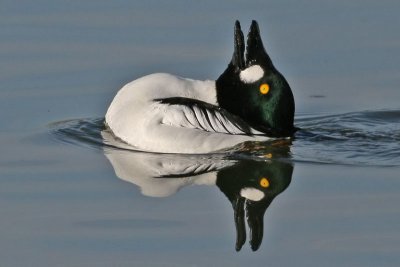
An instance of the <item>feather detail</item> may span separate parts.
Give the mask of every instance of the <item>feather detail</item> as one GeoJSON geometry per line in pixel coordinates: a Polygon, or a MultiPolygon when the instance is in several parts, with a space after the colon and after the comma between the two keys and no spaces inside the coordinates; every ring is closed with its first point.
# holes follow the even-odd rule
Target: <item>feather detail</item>
{"type": "Polygon", "coordinates": [[[251,136],[261,134],[263,134],[255,130],[251,127],[239,117],[228,112],[222,108],[199,100],[181,97],[172,97],[170,98],[154,99],[155,102],[171,106],[171,107],[162,119],[161,123],[172,126],[198,129],[204,131],[216,133],[220,133],[238,135],[247,135],[251,136]]]}

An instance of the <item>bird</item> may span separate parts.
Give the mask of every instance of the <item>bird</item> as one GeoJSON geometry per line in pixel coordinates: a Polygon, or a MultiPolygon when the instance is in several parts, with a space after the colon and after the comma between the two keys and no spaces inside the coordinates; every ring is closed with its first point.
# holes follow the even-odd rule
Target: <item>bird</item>
{"type": "Polygon", "coordinates": [[[235,251],[240,251],[246,241],[247,229],[250,246],[253,251],[258,250],[262,242],[264,233],[264,216],[274,199],[283,192],[291,183],[294,166],[291,162],[279,159],[283,156],[289,156],[290,146],[282,146],[277,150],[273,146],[268,148],[270,156],[257,159],[239,158],[232,155],[228,157],[224,154],[202,155],[195,154],[191,155],[150,153],[139,151],[132,151],[125,149],[115,149],[118,145],[107,130],[102,130],[101,134],[105,140],[109,140],[109,144],[103,147],[104,154],[111,164],[117,177],[129,183],[136,185],[144,196],[161,198],[169,197],[190,186],[197,185],[217,187],[229,201],[233,209],[233,218],[236,231],[235,251]]]}
{"type": "Polygon", "coordinates": [[[291,138],[295,132],[294,119],[295,105],[292,91],[284,76],[276,69],[265,49],[261,37],[258,23],[253,19],[247,37],[246,48],[239,20],[235,22],[234,31],[234,50],[232,58],[224,72],[215,80],[207,80],[203,81],[185,78],[166,73],[155,73],[137,79],[127,84],[120,89],[112,101],[105,116],[105,124],[115,138],[127,144],[134,150],[162,153],[202,154],[225,150],[245,142],[273,140],[277,138],[291,138]]]}

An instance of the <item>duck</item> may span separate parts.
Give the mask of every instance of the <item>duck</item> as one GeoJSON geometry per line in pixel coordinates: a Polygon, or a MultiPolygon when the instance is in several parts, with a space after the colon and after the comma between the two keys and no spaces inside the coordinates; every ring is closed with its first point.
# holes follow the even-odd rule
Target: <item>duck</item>
{"type": "Polygon", "coordinates": [[[285,78],[274,66],[263,45],[258,24],[254,19],[247,36],[246,48],[239,20],[235,22],[234,31],[234,50],[232,58],[224,72],[215,80],[197,80],[181,77],[166,73],[155,73],[137,79],[127,84],[120,89],[112,101],[105,115],[105,125],[116,138],[130,146],[134,150],[138,150],[147,152],[201,154],[224,150],[246,142],[261,142],[279,138],[291,138],[296,130],[293,123],[294,119],[295,106],[293,94],[289,85],[285,78]]]}
{"type": "Polygon", "coordinates": [[[282,147],[277,152],[273,146],[269,148],[270,157],[255,159],[227,156],[223,154],[203,155],[168,154],[152,153],[122,149],[114,149],[118,146],[109,131],[104,130],[100,133],[104,139],[109,141],[109,145],[103,147],[105,156],[111,164],[117,178],[136,186],[144,196],[155,198],[163,198],[170,197],[191,186],[204,186],[217,187],[229,201],[233,210],[232,215],[236,231],[235,251],[240,251],[246,241],[246,227],[248,231],[248,237],[251,249],[255,251],[260,248],[264,233],[264,216],[274,199],[286,190],[291,183],[294,166],[291,162],[283,160],[279,155],[286,157],[290,154],[290,146],[282,147]]]}

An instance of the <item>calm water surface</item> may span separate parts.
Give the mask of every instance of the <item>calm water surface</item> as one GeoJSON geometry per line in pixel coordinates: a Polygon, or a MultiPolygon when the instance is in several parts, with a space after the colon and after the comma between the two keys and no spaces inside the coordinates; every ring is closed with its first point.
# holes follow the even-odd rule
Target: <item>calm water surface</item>
{"type": "Polygon", "coordinates": [[[88,1],[70,2],[41,0],[34,3],[27,1],[3,1],[0,8],[0,119],[2,123],[0,129],[0,266],[398,266],[400,262],[400,109],[399,101],[400,35],[398,29],[400,4],[396,1],[339,1],[323,4],[319,1],[253,1],[245,3],[227,1],[190,4],[183,1],[134,3],[99,1],[95,5],[88,1]],[[250,143],[209,155],[161,155],[127,150],[125,146],[112,138],[103,126],[103,116],[114,95],[123,84],[148,73],[163,71],[198,79],[215,79],[224,70],[232,51],[232,27],[235,19],[240,19],[244,30],[254,18],[259,22],[264,42],[274,62],[290,83],[296,99],[296,125],[301,128],[292,142],[250,143]]]}

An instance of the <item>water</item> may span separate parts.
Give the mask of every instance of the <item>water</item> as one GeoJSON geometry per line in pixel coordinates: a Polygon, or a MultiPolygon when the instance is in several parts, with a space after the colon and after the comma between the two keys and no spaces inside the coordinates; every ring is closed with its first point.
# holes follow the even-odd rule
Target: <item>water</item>
{"type": "MultiPolygon", "coordinates": [[[[251,142],[228,149],[216,155],[223,155],[231,157],[263,157],[270,154],[267,158],[287,158],[294,162],[302,162],[362,166],[400,167],[400,110],[382,110],[380,111],[369,111],[330,115],[303,115],[296,119],[296,126],[300,128],[293,140],[277,140],[263,143],[251,142]]],[[[80,119],[57,122],[51,125],[52,133],[63,141],[69,143],[97,148],[108,146],[112,149],[120,149],[132,150],[132,148],[115,139],[104,125],[104,118],[95,119],[80,119]]]]}
{"type": "Polygon", "coordinates": [[[396,1],[336,1],[331,3],[287,1],[215,2],[188,3],[180,1],[135,3],[97,1],[95,5],[88,1],[71,2],[40,0],[33,4],[28,1],[3,1],[0,10],[0,108],[0,145],[0,266],[337,266],[398,266],[400,261],[400,180],[398,176],[400,160],[399,56],[400,34],[398,30],[400,4],[396,1]],[[258,20],[264,41],[274,63],[291,84],[296,100],[296,126],[301,128],[293,141],[243,145],[230,150],[209,155],[162,155],[129,151],[104,131],[102,119],[113,96],[124,83],[146,74],[162,71],[197,79],[215,79],[225,69],[232,52],[232,27],[235,19],[240,19],[245,31],[253,18],[258,20]],[[254,199],[244,202],[241,194],[254,199]]]}
{"type": "Polygon", "coordinates": [[[399,166],[400,160],[400,111],[396,110],[383,110],[379,111],[373,111],[355,112],[336,115],[316,116],[318,117],[305,116],[297,121],[303,130],[299,132],[293,146],[294,159],[317,163],[342,164],[372,166],[399,166]]]}

